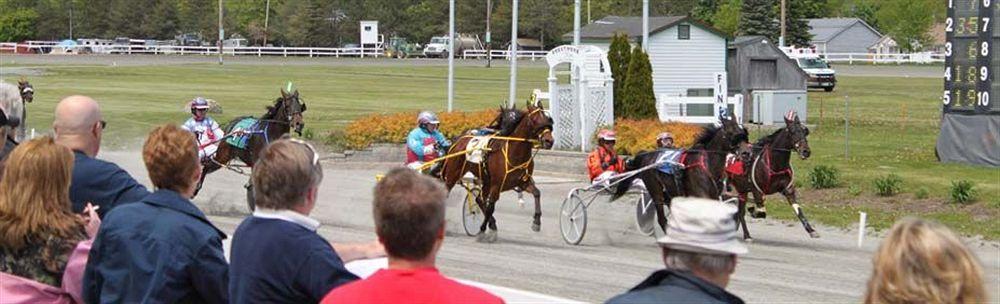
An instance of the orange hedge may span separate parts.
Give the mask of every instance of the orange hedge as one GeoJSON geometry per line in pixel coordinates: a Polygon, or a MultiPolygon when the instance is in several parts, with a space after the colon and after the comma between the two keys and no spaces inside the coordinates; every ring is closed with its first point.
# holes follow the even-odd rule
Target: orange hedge
{"type": "Polygon", "coordinates": [[[663,131],[671,132],[674,136],[675,145],[686,148],[692,146],[703,128],[697,125],[675,122],[664,123],[654,119],[637,120],[629,119],[621,119],[616,121],[614,128],[617,134],[617,140],[616,147],[619,153],[634,155],[639,152],[653,150],[656,143],[656,136],[663,131]]]}
{"type": "MultiPolygon", "coordinates": [[[[620,153],[633,154],[643,150],[652,150],[655,146],[655,138],[660,132],[669,131],[674,135],[676,144],[680,147],[690,147],[703,128],[696,125],[675,122],[663,123],[653,119],[642,120],[620,119],[615,124],[618,140],[617,147],[620,153]]],[[[346,127],[345,146],[351,149],[365,149],[373,143],[404,143],[407,135],[416,125],[415,119],[417,112],[402,112],[404,113],[373,114],[355,120],[346,127]]],[[[464,130],[485,126],[497,116],[497,110],[492,109],[474,112],[462,112],[442,113],[438,115],[442,122],[441,130],[448,139],[454,137],[464,130]]]]}
{"type": "MultiPolygon", "coordinates": [[[[353,149],[365,149],[373,143],[404,143],[409,132],[416,126],[416,117],[419,112],[402,112],[404,113],[374,114],[363,117],[351,122],[346,128],[346,147],[353,149]]],[[[484,126],[496,117],[498,111],[493,109],[474,112],[454,112],[437,114],[442,122],[441,129],[446,138],[452,138],[465,130],[484,126]]]]}

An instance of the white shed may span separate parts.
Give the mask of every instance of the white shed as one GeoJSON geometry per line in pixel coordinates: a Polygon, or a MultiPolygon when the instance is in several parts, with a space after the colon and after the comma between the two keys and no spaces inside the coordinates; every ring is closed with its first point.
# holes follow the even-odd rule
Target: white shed
{"type": "MultiPolygon", "coordinates": [[[[713,97],[714,73],[726,72],[727,36],[714,28],[686,16],[649,17],[649,46],[648,50],[653,72],[653,90],[658,99],[662,96],[713,97]]],[[[581,28],[581,44],[592,45],[607,50],[614,34],[620,32],[627,33],[633,43],[638,43],[642,38],[642,17],[630,17],[608,16],[581,28]]],[[[573,32],[563,35],[564,39],[572,40],[573,32]]]]}

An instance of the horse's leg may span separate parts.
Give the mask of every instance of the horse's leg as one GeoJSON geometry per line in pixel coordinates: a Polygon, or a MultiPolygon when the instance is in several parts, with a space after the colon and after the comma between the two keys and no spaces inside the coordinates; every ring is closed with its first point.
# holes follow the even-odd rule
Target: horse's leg
{"type": "Polygon", "coordinates": [[[745,241],[752,242],[752,238],[749,233],[748,226],[746,218],[746,206],[748,198],[748,193],[744,192],[740,192],[738,198],[738,207],[739,209],[736,215],[743,231],[743,237],[745,241]]]}
{"type": "MultiPolygon", "coordinates": [[[[493,188],[488,186],[481,189],[480,193],[475,198],[478,206],[483,215],[483,221],[481,224],[479,232],[477,235],[477,241],[486,241],[486,236],[485,232],[488,226],[490,213],[488,213],[487,195],[493,188]]],[[[489,185],[488,180],[484,178],[481,182],[485,185],[489,185]]]]}
{"type": "Polygon", "coordinates": [[[749,209],[751,217],[758,218],[762,219],[766,217],[765,194],[754,189],[751,192],[753,196],[754,202],[753,206],[750,206],[749,209]]]}
{"type": "Polygon", "coordinates": [[[809,223],[797,201],[795,187],[791,185],[781,192],[786,198],[790,205],[792,206],[793,210],[805,229],[809,234],[813,238],[818,238],[819,234],[813,228],[809,223]]]}
{"type": "MultiPolygon", "coordinates": [[[[667,181],[668,179],[661,173],[654,173],[648,171],[639,173],[639,175],[655,205],[658,224],[662,231],[666,231],[667,220],[665,210],[669,205],[669,185],[667,181]]],[[[674,178],[670,177],[671,181],[674,178]]]]}
{"type": "Polygon", "coordinates": [[[534,197],[534,201],[535,211],[533,217],[533,222],[531,227],[532,231],[536,232],[540,232],[541,218],[541,214],[540,199],[541,195],[540,191],[536,186],[533,179],[532,179],[527,182],[527,185],[524,190],[531,193],[534,197]]]}
{"type": "Polygon", "coordinates": [[[493,243],[497,241],[497,226],[495,216],[494,217],[496,204],[499,199],[500,193],[502,188],[498,185],[494,191],[488,192],[491,194],[486,197],[486,201],[487,209],[484,213],[486,216],[486,222],[488,223],[489,231],[486,237],[487,242],[493,243]]]}

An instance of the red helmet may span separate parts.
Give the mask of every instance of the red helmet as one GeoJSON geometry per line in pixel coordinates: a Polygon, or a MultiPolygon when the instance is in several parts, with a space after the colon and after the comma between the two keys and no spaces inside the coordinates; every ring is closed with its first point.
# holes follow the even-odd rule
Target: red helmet
{"type": "Polygon", "coordinates": [[[613,130],[609,130],[606,129],[602,130],[598,133],[598,138],[605,141],[616,141],[616,134],[613,130]]]}

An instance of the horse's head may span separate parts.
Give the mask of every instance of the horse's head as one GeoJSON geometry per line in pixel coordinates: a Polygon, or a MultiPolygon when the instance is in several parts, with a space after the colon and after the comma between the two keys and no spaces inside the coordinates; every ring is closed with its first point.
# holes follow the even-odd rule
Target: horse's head
{"type": "Polygon", "coordinates": [[[552,118],[539,102],[537,100],[533,102],[531,101],[527,102],[526,113],[521,121],[529,131],[530,135],[529,136],[539,141],[543,149],[547,149],[551,148],[554,142],[552,131],[554,123],[552,118]]]}
{"type": "Polygon", "coordinates": [[[283,119],[288,122],[291,129],[301,136],[304,125],[303,114],[306,110],[306,104],[300,100],[298,89],[291,92],[287,92],[282,88],[281,93],[282,97],[280,98],[275,106],[276,110],[279,110],[283,116],[275,118],[279,119],[283,119]]]}
{"type": "Polygon", "coordinates": [[[811,154],[807,138],[809,134],[809,130],[806,126],[802,124],[796,112],[790,110],[785,117],[786,129],[792,142],[792,147],[799,155],[803,159],[807,159],[811,154]]]}
{"type": "Polygon", "coordinates": [[[26,80],[18,80],[18,87],[21,97],[24,102],[31,103],[33,99],[34,90],[32,85],[26,80]]]}
{"type": "Polygon", "coordinates": [[[749,133],[746,128],[740,125],[734,114],[730,112],[726,115],[721,116],[720,120],[722,124],[718,136],[721,136],[723,141],[723,150],[731,152],[737,155],[742,160],[746,162],[750,161],[752,150],[751,145],[749,142],[749,133]]]}

